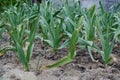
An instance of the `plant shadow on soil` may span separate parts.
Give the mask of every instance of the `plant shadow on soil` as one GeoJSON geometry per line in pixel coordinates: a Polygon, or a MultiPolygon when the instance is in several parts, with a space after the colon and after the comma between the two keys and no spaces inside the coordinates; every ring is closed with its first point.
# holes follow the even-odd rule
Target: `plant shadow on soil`
{"type": "MultiPolygon", "coordinates": [[[[93,54],[96,60],[98,60],[98,62],[92,62],[88,53],[87,50],[82,49],[78,49],[77,52],[77,54],[75,58],[72,62],[60,67],[56,68],[40,70],[36,71],[36,67],[39,54],[40,50],[41,52],[44,47],[45,51],[41,53],[42,55],[41,59],[40,60],[39,66],[41,66],[54,63],[55,62],[63,57],[68,54],[68,48],[60,50],[55,54],[53,54],[52,49],[48,47],[48,48],[45,49],[45,45],[40,45],[42,44],[38,41],[40,40],[35,40],[35,46],[30,64],[31,70],[28,72],[24,71],[22,64],[19,61],[15,53],[10,51],[5,54],[4,55],[0,57],[0,80],[36,80],[120,80],[120,51],[120,47],[115,47],[112,53],[117,57],[117,61],[115,62],[112,61],[107,67],[104,66],[102,61],[100,55],[93,52],[93,54]]],[[[6,37],[4,37],[4,38],[0,40],[0,45],[7,44],[7,42],[10,40],[6,37]]]]}

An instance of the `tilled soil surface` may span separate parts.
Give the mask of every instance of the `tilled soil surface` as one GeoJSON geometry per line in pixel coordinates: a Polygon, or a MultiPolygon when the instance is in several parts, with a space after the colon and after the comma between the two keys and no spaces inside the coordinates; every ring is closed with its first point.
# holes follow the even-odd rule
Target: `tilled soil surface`
{"type": "MultiPolygon", "coordinates": [[[[31,70],[28,72],[24,71],[22,64],[19,61],[17,57],[15,52],[10,51],[5,54],[4,55],[0,57],[0,80],[120,80],[120,51],[120,47],[115,47],[112,53],[116,58],[116,61],[112,61],[108,66],[104,66],[102,60],[101,61],[101,56],[97,53],[93,52],[93,54],[97,62],[92,62],[90,57],[87,51],[87,50],[82,49],[78,49],[77,52],[77,54],[74,60],[70,63],[60,67],[51,69],[41,69],[41,66],[43,66],[54,63],[55,62],[63,57],[68,54],[68,48],[60,50],[55,54],[53,52],[51,48],[50,47],[46,47],[46,45],[44,45],[37,40],[35,42],[35,47],[33,53],[32,60],[31,58],[30,64],[31,70]],[[41,56],[38,68],[36,71],[36,66],[39,58],[39,54],[41,54],[41,56]]],[[[9,44],[7,43],[9,40],[9,39],[5,37],[1,40],[0,39],[0,44],[1,46],[9,44]]]]}

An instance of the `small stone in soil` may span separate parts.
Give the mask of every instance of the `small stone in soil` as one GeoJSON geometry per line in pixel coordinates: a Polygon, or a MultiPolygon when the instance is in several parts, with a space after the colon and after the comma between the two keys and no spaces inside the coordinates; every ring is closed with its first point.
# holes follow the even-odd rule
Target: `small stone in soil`
{"type": "Polygon", "coordinates": [[[115,77],[112,75],[108,75],[108,79],[113,80],[117,80],[113,78],[115,77]]]}
{"type": "Polygon", "coordinates": [[[16,78],[17,77],[13,74],[9,77],[12,79],[16,78]]]}
{"type": "Polygon", "coordinates": [[[77,65],[76,68],[76,69],[81,71],[82,73],[86,71],[86,68],[82,66],[77,65]]]}
{"type": "Polygon", "coordinates": [[[119,70],[117,69],[113,69],[112,68],[111,73],[119,73],[119,70]]]}

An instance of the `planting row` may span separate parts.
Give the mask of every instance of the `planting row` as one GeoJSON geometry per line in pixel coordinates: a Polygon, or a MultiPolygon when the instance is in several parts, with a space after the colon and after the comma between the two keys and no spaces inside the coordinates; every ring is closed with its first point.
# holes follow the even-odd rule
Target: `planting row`
{"type": "Polygon", "coordinates": [[[47,68],[51,68],[61,66],[72,61],[76,55],[76,45],[79,46],[84,46],[88,51],[90,56],[93,61],[96,61],[92,55],[92,51],[98,52],[95,54],[101,54],[103,60],[106,66],[113,58],[111,55],[112,50],[114,45],[114,42],[120,42],[120,11],[119,13],[120,8],[120,4],[117,4],[112,7],[111,7],[110,11],[106,11],[100,2],[100,6],[98,9],[94,4],[90,9],[84,8],[82,8],[80,2],[74,1],[73,5],[70,5],[68,1],[66,1],[66,2],[61,5],[63,6],[56,7],[58,8],[53,7],[52,3],[48,2],[44,2],[40,4],[37,4],[29,5],[25,3],[20,5],[15,5],[10,7],[2,12],[0,18],[0,33],[2,39],[2,33],[7,32],[8,35],[9,33],[10,39],[9,45],[0,49],[0,55],[3,55],[6,51],[10,50],[15,51],[18,56],[19,60],[21,61],[24,66],[25,70],[29,70],[29,62],[31,58],[33,52],[34,42],[35,39],[40,39],[38,40],[42,41],[53,49],[54,53],[52,54],[54,54],[60,49],[62,49],[66,47],[69,47],[69,51],[68,56],[66,56],[57,62],[53,64],[45,66],[47,68]],[[102,48],[96,44],[98,44],[99,42],[102,47],[102,48]]]}

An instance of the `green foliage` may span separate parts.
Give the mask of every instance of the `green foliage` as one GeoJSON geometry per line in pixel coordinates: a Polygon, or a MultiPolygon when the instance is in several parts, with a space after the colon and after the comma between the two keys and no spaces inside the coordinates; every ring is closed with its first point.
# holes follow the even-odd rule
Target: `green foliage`
{"type": "Polygon", "coordinates": [[[112,59],[110,55],[111,55],[112,52],[115,39],[113,38],[117,35],[113,33],[117,31],[115,30],[118,29],[118,25],[113,25],[117,22],[116,21],[114,17],[115,13],[113,12],[105,11],[105,10],[101,4],[100,11],[100,12],[98,16],[97,15],[96,24],[98,33],[102,47],[102,51],[101,54],[102,58],[106,65],[107,64],[112,60],[110,59],[112,59]]]}
{"type": "Polygon", "coordinates": [[[98,18],[97,20],[98,22],[96,23],[98,23],[97,28],[98,30],[98,34],[100,38],[100,40],[102,47],[103,52],[101,53],[103,60],[105,63],[106,64],[108,64],[110,62],[111,58],[110,54],[111,54],[113,47],[113,39],[111,43],[112,35],[110,34],[109,33],[107,30],[106,35],[103,35],[102,29],[100,23],[99,25],[100,22],[98,18]]]}
{"type": "Polygon", "coordinates": [[[75,46],[77,42],[78,38],[79,34],[78,36],[79,30],[77,28],[73,33],[71,38],[70,41],[70,45],[69,52],[68,56],[67,56],[63,58],[59,61],[58,61],[55,63],[51,65],[48,65],[45,67],[49,68],[58,67],[68,63],[72,61],[76,54],[75,50],[75,46]]]}
{"type": "Polygon", "coordinates": [[[95,27],[96,13],[96,9],[95,11],[96,7],[95,5],[93,6],[88,10],[87,9],[82,12],[82,13],[84,16],[85,17],[84,26],[85,31],[83,33],[85,34],[84,37],[87,42],[90,42],[88,43],[92,45],[90,46],[88,45],[86,45],[88,49],[89,54],[92,60],[95,61],[95,59],[93,57],[92,52],[91,54],[92,47],[91,47],[93,44],[94,39],[95,41],[95,27]]]}
{"type": "Polygon", "coordinates": [[[115,40],[116,41],[120,42],[120,14],[119,10],[120,6],[118,5],[113,6],[110,11],[106,11],[100,2],[100,7],[98,8],[94,5],[90,8],[89,9],[85,8],[82,8],[80,3],[74,0],[74,3],[71,5],[68,0],[65,1],[60,7],[56,8],[52,5],[52,3],[48,1],[48,2],[44,1],[43,3],[39,4],[27,4],[22,2],[27,2],[27,0],[21,2],[13,0],[9,1],[4,0],[0,3],[1,9],[5,12],[1,13],[0,20],[0,38],[2,38],[2,34],[6,31],[9,35],[11,40],[10,45],[7,46],[0,49],[0,56],[4,54],[6,51],[11,50],[15,51],[17,54],[19,59],[23,64],[26,70],[29,70],[29,62],[31,58],[34,45],[34,41],[35,39],[39,39],[49,46],[53,48],[54,53],[57,53],[58,50],[67,47],[69,47],[69,52],[68,56],[63,57],[62,59],[53,64],[48,65],[45,67],[50,68],[61,66],[70,62],[75,58],[76,54],[76,43],[79,47],[83,46],[88,49],[88,52],[92,60],[95,61],[93,54],[92,56],[92,51],[96,50],[95,51],[101,54],[103,62],[108,65],[111,60],[112,59],[110,55],[111,55],[114,44],[115,40]],[[96,41],[101,44],[102,48],[101,47],[97,45],[96,41]],[[3,10],[4,5],[8,9],[3,10]]]}
{"type": "Polygon", "coordinates": [[[82,26],[82,21],[83,17],[81,17],[76,25],[76,27],[74,31],[71,35],[72,35],[70,39],[69,46],[69,52],[68,56],[65,57],[55,63],[51,65],[45,66],[48,68],[58,67],[68,63],[70,62],[75,58],[76,54],[76,50],[75,50],[77,42],[78,42],[79,32],[82,26]]]}
{"type": "Polygon", "coordinates": [[[41,17],[40,18],[40,28],[42,32],[40,35],[40,39],[42,39],[52,47],[55,53],[57,51],[60,44],[60,43],[64,37],[64,34],[61,33],[64,33],[62,28],[63,24],[63,21],[65,20],[61,19],[56,19],[57,13],[58,15],[60,11],[54,11],[52,7],[52,6],[53,5],[48,2],[44,3],[39,6],[41,7],[40,10],[41,17]],[[54,20],[55,18],[56,20],[57,21],[54,20]],[[44,4],[46,5],[43,5],[44,4]]]}
{"type": "Polygon", "coordinates": [[[35,36],[39,23],[39,19],[38,21],[39,17],[37,7],[37,5],[34,5],[31,9],[27,8],[27,5],[25,4],[20,8],[14,7],[14,6],[9,9],[3,13],[3,18],[4,22],[2,26],[2,27],[6,29],[8,34],[9,34],[12,41],[12,44],[10,44],[14,47],[14,51],[16,51],[18,56],[18,57],[23,64],[26,70],[29,70],[29,61],[31,57],[33,49],[35,36]],[[27,33],[26,32],[26,31],[30,33],[29,34],[27,33]]]}
{"type": "Polygon", "coordinates": [[[16,5],[18,6],[24,3],[24,2],[28,3],[26,2],[30,2],[30,0],[21,0],[23,1],[19,0],[0,0],[0,12],[2,12],[11,6],[16,5]]]}

